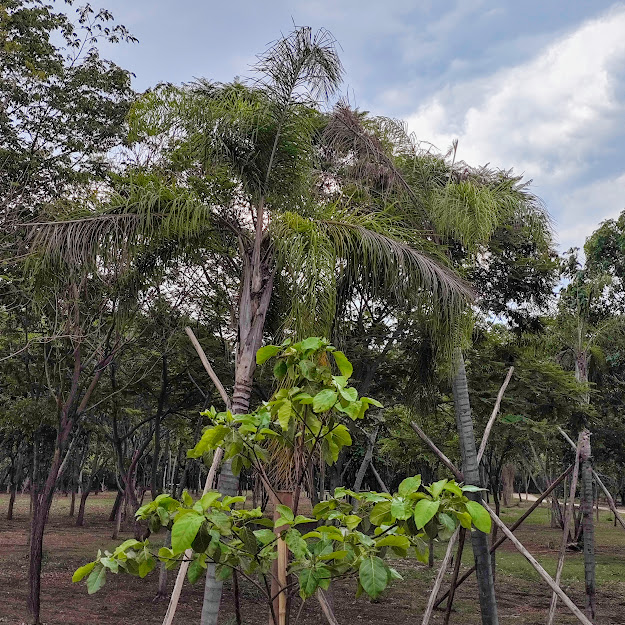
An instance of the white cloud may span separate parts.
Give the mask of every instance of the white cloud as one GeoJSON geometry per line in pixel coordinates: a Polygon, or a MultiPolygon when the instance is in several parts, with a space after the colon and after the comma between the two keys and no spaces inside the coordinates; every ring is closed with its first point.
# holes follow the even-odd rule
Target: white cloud
{"type": "Polygon", "coordinates": [[[615,90],[625,57],[625,7],[621,6],[581,25],[577,29],[541,50],[533,59],[521,65],[500,69],[488,76],[455,84],[439,91],[408,118],[409,127],[416,132],[419,138],[433,142],[442,150],[456,137],[460,142],[459,156],[472,164],[490,163],[502,167],[513,167],[543,185],[561,183],[583,173],[589,160],[601,154],[601,141],[607,141],[620,131],[625,117],[625,108],[617,99],[615,90]]]}
{"type": "Polygon", "coordinates": [[[560,249],[564,251],[573,246],[582,247],[585,240],[598,226],[601,221],[612,218],[616,218],[625,208],[625,173],[615,177],[602,179],[576,189],[563,195],[560,201],[562,208],[556,224],[560,249]]]}

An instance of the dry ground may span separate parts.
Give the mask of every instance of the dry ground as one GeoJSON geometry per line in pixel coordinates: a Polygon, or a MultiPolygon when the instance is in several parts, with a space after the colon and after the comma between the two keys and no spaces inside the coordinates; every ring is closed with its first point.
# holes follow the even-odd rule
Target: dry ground
{"type": "MultiPolygon", "coordinates": [[[[111,541],[111,525],[107,520],[113,501],[111,493],[89,497],[87,508],[87,527],[77,529],[68,515],[69,499],[61,496],[55,499],[45,541],[42,601],[42,619],[49,625],[156,625],[161,623],[166,609],[166,602],[153,603],[158,576],[153,573],[145,580],[109,575],[106,587],[94,596],[88,596],[84,584],[72,584],[71,575],[76,568],[93,558],[97,548],[111,548],[118,541],[111,541]]],[[[435,572],[411,559],[395,562],[405,580],[394,583],[378,602],[354,598],[355,581],[338,582],[334,598],[336,614],[341,625],[406,625],[420,622],[435,572]]],[[[16,519],[10,522],[5,519],[8,497],[2,494],[0,501],[0,623],[22,624],[27,621],[26,603],[28,562],[26,541],[28,502],[27,496],[20,497],[16,506],[16,519]]],[[[507,544],[498,552],[497,587],[501,625],[541,625],[545,623],[550,596],[544,583],[522,557],[507,544]]],[[[625,625],[625,532],[612,526],[609,512],[601,512],[601,519],[597,528],[598,625],[625,625]]],[[[548,527],[546,509],[538,509],[516,534],[549,571],[554,575],[559,543],[559,532],[548,527]]],[[[459,589],[451,622],[460,625],[478,625],[480,621],[475,582],[471,580],[459,589]]],[[[195,586],[185,585],[175,623],[179,625],[198,624],[203,586],[199,583],[195,586]]],[[[566,589],[579,605],[583,605],[583,559],[581,554],[569,554],[563,576],[566,589]]],[[[245,625],[268,622],[263,602],[254,586],[242,584],[242,614],[245,625]]],[[[312,600],[305,605],[298,625],[312,625],[324,622],[316,602],[312,600]]],[[[221,624],[234,625],[231,587],[227,585],[221,624]]],[[[520,506],[501,511],[504,521],[510,523],[521,514],[520,506]]],[[[567,624],[577,622],[561,605],[556,623],[567,624]]],[[[438,545],[436,551],[437,561],[441,559],[446,546],[438,545]]],[[[442,624],[442,612],[435,612],[432,622],[442,624]]],[[[471,563],[470,548],[463,557],[463,566],[471,563]]],[[[122,535],[119,542],[129,536],[122,535]]]]}

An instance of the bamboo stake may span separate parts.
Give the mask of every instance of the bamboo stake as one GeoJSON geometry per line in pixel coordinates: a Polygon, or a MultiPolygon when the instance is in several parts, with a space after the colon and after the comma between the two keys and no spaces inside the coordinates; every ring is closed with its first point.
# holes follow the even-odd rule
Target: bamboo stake
{"type": "Polygon", "coordinates": [[[447,603],[446,610],[444,618],[443,625],[448,625],[451,613],[459,572],[464,545],[466,532],[465,528],[461,528],[459,533],[458,548],[449,592],[449,597],[447,603]]]}
{"type": "MultiPolygon", "coordinates": [[[[608,505],[615,516],[615,526],[617,521],[625,531],[625,521],[618,511],[613,498],[601,479],[597,473],[593,468],[593,475],[598,485],[602,490],[607,499],[608,505]]],[[[577,448],[575,444],[562,428],[558,427],[558,430],[574,449],[577,448]]]]}
{"type": "MultiPolygon", "coordinates": [[[[166,614],[162,625],[170,625],[173,621],[179,600],[185,576],[193,554],[192,548],[185,551],[183,562],[179,569],[166,614]]],[[[204,487],[202,495],[205,495],[212,487],[215,480],[217,469],[223,457],[224,449],[220,447],[215,451],[213,459],[204,487]]]]}
{"type": "Polygon", "coordinates": [[[231,401],[223,385],[214,371],[207,358],[203,349],[194,334],[191,328],[187,326],[185,327],[185,331],[199,356],[202,363],[209,376],[217,389],[228,410],[231,408],[231,401]]]}
{"type": "Polygon", "coordinates": [[[330,625],[339,625],[338,621],[326,596],[324,592],[321,588],[318,588],[316,594],[318,600],[323,612],[326,619],[330,625]]]}
{"type": "Polygon", "coordinates": [[[445,555],[441,564],[433,587],[430,593],[427,606],[423,616],[422,625],[428,625],[430,619],[433,611],[436,599],[451,557],[453,552],[453,548],[458,538],[458,536],[461,526],[458,526],[451,537],[449,541],[445,555]]]}
{"type": "Polygon", "coordinates": [[[505,524],[499,518],[491,508],[482,499],[482,504],[489,513],[494,523],[496,523],[507,537],[535,569],[543,579],[552,589],[569,609],[583,625],[592,625],[592,623],[555,582],[552,578],[521,543],[505,524]]]}
{"type": "Polygon", "coordinates": [[[375,467],[372,461],[371,460],[369,465],[380,487],[385,493],[389,493],[389,491],[375,467]]]}
{"type": "Polygon", "coordinates": [[[511,366],[497,396],[495,404],[492,412],[483,434],[479,449],[477,456],[477,463],[480,463],[484,453],[492,427],[499,412],[500,406],[506,389],[511,379],[514,370],[514,366],[511,366]]]}
{"type": "Polygon", "coordinates": [[[454,475],[458,481],[465,481],[462,473],[432,441],[418,425],[412,420],[410,424],[413,429],[420,437],[449,469],[454,475]]]}
{"type": "MultiPolygon", "coordinates": [[[[569,537],[569,532],[571,521],[574,511],[574,504],[579,472],[580,451],[582,443],[583,433],[580,434],[576,452],[573,474],[570,486],[569,504],[567,508],[565,502],[565,517],[561,544],[555,579],[555,583],[559,586],[564,563],[565,555],[569,537]]],[[[554,592],[552,595],[547,621],[547,625],[552,625],[557,604],[558,595],[554,592]]]]}
{"type": "MultiPolygon", "coordinates": [[[[514,524],[510,526],[510,531],[515,531],[533,512],[568,475],[573,469],[572,464],[568,469],[555,480],[547,490],[543,492],[539,498],[528,509],[514,524]]],[[[476,569],[474,565],[466,572],[462,576],[457,582],[456,587],[460,586],[467,579],[475,572],[476,569]]],[[[496,543],[490,547],[490,551],[492,552],[501,546],[508,538],[504,535],[498,539],[496,543]]],[[[436,603],[434,607],[438,607],[449,595],[449,591],[446,591],[436,603]]]]}

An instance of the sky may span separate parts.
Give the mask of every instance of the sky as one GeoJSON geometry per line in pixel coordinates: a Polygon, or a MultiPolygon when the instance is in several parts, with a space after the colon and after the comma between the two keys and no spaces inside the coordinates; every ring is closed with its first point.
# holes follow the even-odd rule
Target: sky
{"type": "Polygon", "coordinates": [[[455,138],[459,141],[458,157],[475,166],[487,164],[516,172],[532,182],[532,190],[542,199],[553,219],[556,239],[561,252],[582,244],[602,220],[618,216],[625,206],[625,3],[599,0],[450,0],[446,2],[423,0],[219,0],[101,0],[140,42],[106,47],[102,53],[135,74],[134,88],[142,91],[161,81],[184,83],[200,77],[221,81],[248,76],[256,55],[295,25],[329,29],[340,44],[340,53],[346,72],[342,90],[352,105],[375,114],[403,119],[418,138],[446,151],[455,138]]]}

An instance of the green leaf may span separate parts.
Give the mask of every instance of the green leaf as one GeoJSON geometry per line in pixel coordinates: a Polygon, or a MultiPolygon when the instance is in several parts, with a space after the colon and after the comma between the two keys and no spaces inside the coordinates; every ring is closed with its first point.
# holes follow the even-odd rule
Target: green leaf
{"type": "Polygon", "coordinates": [[[393,547],[397,547],[403,550],[407,550],[410,546],[410,542],[406,536],[398,535],[387,535],[378,541],[376,544],[378,547],[389,546],[393,547]]]}
{"type": "Polygon", "coordinates": [[[201,564],[199,558],[195,558],[190,565],[187,572],[187,578],[191,584],[195,584],[203,574],[204,568],[201,564]]]}
{"type": "Polygon", "coordinates": [[[91,572],[87,580],[87,584],[88,594],[93,594],[99,590],[104,586],[106,579],[106,568],[99,563],[91,572]]]}
{"type": "Polygon", "coordinates": [[[357,515],[349,515],[345,516],[344,521],[345,525],[350,531],[356,528],[360,523],[362,519],[357,515]]]}
{"type": "Polygon", "coordinates": [[[383,561],[378,556],[370,556],[362,561],[359,568],[359,580],[364,590],[371,598],[375,599],[380,595],[387,585],[388,581],[388,573],[383,561]]]}
{"type": "Polygon", "coordinates": [[[299,366],[301,373],[303,377],[309,380],[314,381],[317,373],[317,367],[311,360],[304,359],[299,362],[299,366]]]}
{"type": "Polygon", "coordinates": [[[485,533],[490,533],[492,524],[490,515],[484,507],[478,503],[473,501],[467,501],[465,505],[472,519],[473,525],[479,530],[485,533]]]}
{"type": "Polygon", "coordinates": [[[390,512],[395,519],[406,520],[413,514],[412,503],[402,498],[394,498],[391,502],[390,512]]]}
{"type": "Polygon", "coordinates": [[[330,570],[326,567],[320,566],[312,570],[308,568],[302,570],[299,576],[300,594],[301,598],[304,599],[311,597],[320,586],[327,588],[327,584],[329,583],[331,576],[330,570]]]}
{"type": "Polygon", "coordinates": [[[351,436],[347,427],[341,424],[339,424],[332,430],[332,434],[336,442],[340,443],[341,446],[349,446],[352,444],[352,440],[351,436]]]}
{"type": "Polygon", "coordinates": [[[358,400],[358,393],[356,389],[352,387],[340,389],[340,393],[341,397],[347,401],[352,402],[358,400]]]}
{"type": "Polygon", "coordinates": [[[206,517],[195,513],[190,513],[176,519],[172,528],[171,540],[172,542],[172,548],[175,553],[181,553],[190,547],[206,517]]]}
{"type": "Polygon", "coordinates": [[[477,486],[471,485],[465,485],[460,489],[464,492],[476,492],[485,491],[488,489],[481,488],[477,486]]]}
{"type": "Polygon", "coordinates": [[[291,401],[285,398],[281,403],[278,409],[278,420],[283,430],[287,430],[289,426],[292,414],[293,414],[291,401]]]}
{"type": "Polygon", "coordinates": [[[462,491],[458,485],[458,484],[453,481],[449,482],[447,482],[444,487],[444,489],[458,496],[462,496],[462,491]]]}
{"type": "Polygon", "coordinates": [[[298,530],[290,529],[285,533],[284,540],[290,550],[298,560],[299,559],[306,557],[309,552],[306,541],[302,539],[301,534],[298,530]]]}
{"type": "Polygon", "coordinates": [[[317,350],[321,348],[323,344],[322,338],[317,337],[309,337],[300,342],[300,346],[303,351],[312,350],[317,350]]]}
{"type": "Polygon", "coordinates": [[[333,354],[336,363],[342,376],[344,376],[349,379],[353,373],[353,366],[342,351],[334,351],[333,354]]]}
{"type": "Polygon", "coordinates": [[[275,378],[280,379],[284,378],[287,373],[287,365],[285,361],[281,359],[276,362],[273,369],[273,374],[275,378]]]}
{"type": "Polygon", "coordinates": [[[295,521],[294,520],[294,513],[289,507],[285,505],[280,504],[276,506],[276,510],[279,512],[282,517],[291,522],[295,521]]]}
{"type": "Polygon", "coordinates": [[[398,494],[401,496],[405,496],[417,491],[421,484],[421,475],[416,475],[416,476],[405,478],[400,484],[398,488],[398,494]]]}
{"type": "Polygon", "coordinates": [[[438,499],[441,493],[448,481],[447,479],[443,479],[432,484],[430,488],[433,498],[438,499]]]}
{"type": "Polygon", "coordinates": [[[87,564],[78,568],[74,573],[72,577],[72,582],[77,582],[81,581],[84,577],[92,571],[96,564],[95,561],[87,564]]]}
{"type": "Polygon", "coordinates": [[[378,503],[374,506],[370,514],[370,520],[372,524],[378,526],[383,524],[391,520],[391,501],[386,500],[378,503]]]}
{"type": "Polygon", "coordinates": [[[316,413],[321,413],[325,412],[329,410],[333,407],[337,400],[338,396],[336,392],[332,390],[328,389],[324,389],[315,395],[313,399],[313,411],[316,413]]]}
{"type": "Polygon", "coordinates": [[[440,506],[440,500],[434,501],[426,499],[422,499],[417,502],[414,511],[414,519],[417,529],[423,528],[436,514],[440,506]]]}
{"type": "Polygon", "coordinates": [[[455,530],[456,526],[454,519],[446,513],[442,512],[438,514],[438,518],[441,523],[447,530],[452,532],[455,530]]]}
{"type": "Polygon", "coordinates": [[[282,346],[274,345],[269,345],[261,347],[257,352],[256,355],[256,364],[261,365],[269,359],[276,355],[282,350],[282,346]]]}

